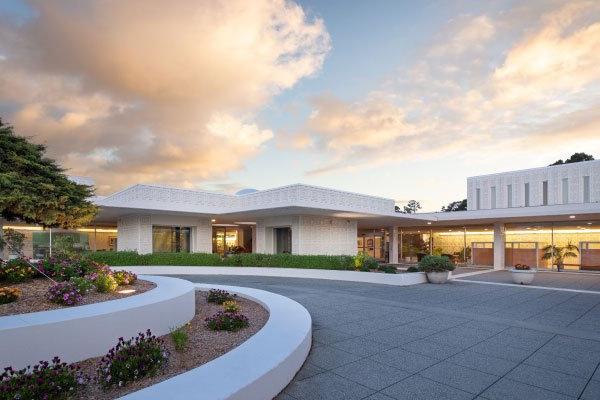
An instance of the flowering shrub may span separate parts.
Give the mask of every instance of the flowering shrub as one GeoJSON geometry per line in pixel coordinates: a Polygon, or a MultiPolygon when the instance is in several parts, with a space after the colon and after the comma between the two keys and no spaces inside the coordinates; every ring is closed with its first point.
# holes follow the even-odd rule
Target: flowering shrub
{"type": "Polygon", "coordinates": [[[74,285],[77,290],[80,294],[85,295],[95,290],[97,288],[96,287],[93,281],[85,277],[71,277],[69,281],[70,283],[74,285]]]}
{"type": "Polygon", "coordinates": [[[215,303],[220,305],[224,303],[226,301],[234,300],[235,296],[226,291],[218,289],[211,289],[208,294],[207,299],[208,302],[215,303]]]}
{"type": "Polygon", "coordinates": [[[36,274],[35,270],[26,260],[21,258],[16,258],[18,259],[13,259],[0,266],[1,271],[0,274],[0,278],[8,281],[14,283],[27,281],[33,278],[36,274]]]}
{"type": "Polygon", "coordinates": [[[61,362],[59,358],[55,357],[51,362],[42,361],[31,368],[29,367],[16,371],[9,367],[5,368],[4,372],[0,376],[0,400],[27,399],[42,399],[51,400],[66,399],[72,397],[88,380],[79,369],[61,362]]]}
{"type": "Polygon", "coordinates": [[[114,271],[113,275],[116,281],[119,286],[128,285],[135,283],[137,279],[137,275],[127,271],[122,270],[118,271],[114,271]]]}
{"type": "Polygon", "coordinates": [[[212,316],[205,319],[206,325],[208,329],[215,330],[236,331],[246,327],[250,324],[248,318],[241,314],[230,312],[224,312],[220,311],[212,316]]]}
{"type": "Polygon", "coordinates": [[[96,272],[104,271],[108,267],[85,259],[68,259],[52,257],[41,260],[38,264],[38,268],[45,274],[59,281],[68,281],[74,277],[83,277],[86,275],[96,272]]]}
{"type": "Polygon", "coordinates": [[[240,309],[240,307],[237,302],[233,300],[228,300],[230,301],[224,301],[222,305],[225,312],[232,312],[234,313],[239,311],[240,309]]]}
{"type": "Polygon", "coordinates": [[[147,330],[146,333],[139,333],[137,337],[126,341],[121,337],[115,347],[109,350],[108,354],[101,359],[97,372],[97,378],[99,383],[102,387],[107,388],[114,386],[122,386],[129,382],[135,381],[146,376],[153,375],[166,365],[168,361],[169,354],[166,350],[162,341],[151,334],[151,330],[147,330]]]}
{"type": "Polygon", "coordinates": [[[523,264],[516,264],[514,267],[515,270],[531,270],[531,267],[529,265],[523,264]]]}
{"type": "Polygon", "coordinates": [[[0,287],[0,304],[5,304],[13,302],[17,300],[21,295],[21,291],[19,288],[11,287],[0,287]]]}
{"type": "Polygon", "coordinates": [[[48,300],[52,302],[60,304],[69,306],[73,306],[81,302],[83,298],[76,285],[70,282],[60,282],[51,286],[48,291],[47,296],[48,300]]]}
{"type": "Polygon", "coordinates": [[[102,272],[103,273],[93,274],[89,276],[93,281],[96,288],[98,292],[103,293],[112,293],[117,289],[118,285],[116,279],[110,274],[102,272]]]}

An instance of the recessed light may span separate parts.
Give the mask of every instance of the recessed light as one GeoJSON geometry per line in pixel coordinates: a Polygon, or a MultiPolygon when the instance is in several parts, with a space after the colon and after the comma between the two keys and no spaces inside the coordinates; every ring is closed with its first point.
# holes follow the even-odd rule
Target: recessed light
{"type": "Polygon", "coordinates": [[[216,219],[211,219],[211,222],[214,222],[212,223],[216,222],[216,219]]]}
{"type": "Polygon", "coordinates": [[[592,222],[587,222],[587,225],[592,225],[592,222]]]}
{"type": "Polygon", "coordinates": [[[570,219],[574,219],[577,217],[574,215],[570,215],[569,217],[570,219]]]}
{"type": "Polygon", "coordinates": [[[431,225],[432,223],[431,222],[427,222],[427,225],[431,225]]]}

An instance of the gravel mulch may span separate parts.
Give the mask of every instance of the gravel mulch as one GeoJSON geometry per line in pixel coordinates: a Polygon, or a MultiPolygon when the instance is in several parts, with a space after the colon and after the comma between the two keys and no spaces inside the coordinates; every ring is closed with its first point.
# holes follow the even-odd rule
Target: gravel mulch
{"type": "MultiPolygon", "coordinates": [[[[22,295],[17,301],[6,304],[0,304],[0,316],[5,316],[57,309],[67,307],[55,303],[49,302],[46,298],[46,294],[52,283],[48,280],[44,278],[37,278],[27,282],[12,284],[8,284],[0,283],[1,287],[17,287],[22,290],[22,295]]],[[[157,285],[151,282],[138,279],[133,285],[119,286],[117,291],[127,291],[132,289],[136,292],[128,293],[103,293],[93,292],[83,296],[83,300],[79,305],[91,304],[128,297],[134,295],[140,294],[152,289],[157,285]]]]}
{"type": "MultiPolygon", "coordinates": [[[[205,327],[204,319],[222,310],[221,306],[206,302],[206,292],[196,292],[196,315],[185,328],[189,336],[189,341],[186,349],[181,352],[177,352],[169,335],[162,336],[166,348],[170,354],[169,361],[167,367],[157,375],[132,382],[125,386],[104,391],[96,383],[90,383],[79,394],[78,399],[96,399],[100,400],[113,399],[157,383],[206,363],[224,354],[241,344],[263,327],[267,321],[269,316],[268,311],[257,303],[241,298],[235,299],[241,307],[241,313],[249,318],[249,326],[236,332],[212,331],[205,327]]],[[[101,356],[76,363],[86,375],[94,378],[101,356]]]]}

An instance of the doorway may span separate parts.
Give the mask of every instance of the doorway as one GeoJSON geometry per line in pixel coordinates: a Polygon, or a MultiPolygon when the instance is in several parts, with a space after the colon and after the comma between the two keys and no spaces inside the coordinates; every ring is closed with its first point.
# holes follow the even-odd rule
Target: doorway
{"type": "Polygon", "coordinates": [[[287,227],[283,227],[281,228],[274,228],[275,238],[275,251],[277,254],[286,253],[290,254],[292,251],[292,235],[291,228],[287,227]]]}

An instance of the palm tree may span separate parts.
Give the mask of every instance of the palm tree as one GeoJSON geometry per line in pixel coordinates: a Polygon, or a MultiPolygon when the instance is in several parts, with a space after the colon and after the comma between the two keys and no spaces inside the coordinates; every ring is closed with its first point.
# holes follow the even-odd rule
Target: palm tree
{"type": "Polygon", "coordinates": [[[542,258],[544,260],[551,260],[552,265],[556,264],[558,272],[564,269],[564,262],[565,258],[573,258],[578,257],[579,251],[578,247],[574,245],[569,242],[568,244],[563,247],[553,245],[549,245],[542,248],[543,253],[542,258]]]}

